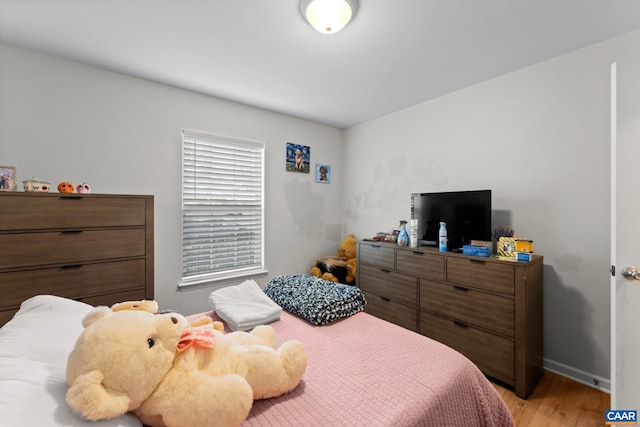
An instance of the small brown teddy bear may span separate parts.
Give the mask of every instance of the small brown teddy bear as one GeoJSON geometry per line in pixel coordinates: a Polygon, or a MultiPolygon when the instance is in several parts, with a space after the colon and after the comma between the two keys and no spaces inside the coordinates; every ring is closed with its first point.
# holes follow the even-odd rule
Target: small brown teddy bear
{"type": "Polygon", "coordinates": [[[311,275],[335,282],[347,284],[355,284],[356,272],[356,238],[350,233],[341,243],[340,247],[335,255],[318,257],[315,261],[313,266],[310,271],[311,275]]]}

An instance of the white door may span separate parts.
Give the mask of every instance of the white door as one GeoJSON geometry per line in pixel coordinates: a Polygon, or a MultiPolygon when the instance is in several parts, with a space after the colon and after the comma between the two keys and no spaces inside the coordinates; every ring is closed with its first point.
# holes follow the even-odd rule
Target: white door
{"type": "Polygon", "coordinates": [[[611,367],[612,409],[640,410],[640,150],[640,61],[618,61],[611,66],[611,153],[612,196],[611,211],[611,262],[615,269],[615,275],[611,281],[611,329],[612,342],[611,367]],[[623,269],[637,265],[637,280],[632,277],[633,269],[630,278],[624,278],[623,269]]]}

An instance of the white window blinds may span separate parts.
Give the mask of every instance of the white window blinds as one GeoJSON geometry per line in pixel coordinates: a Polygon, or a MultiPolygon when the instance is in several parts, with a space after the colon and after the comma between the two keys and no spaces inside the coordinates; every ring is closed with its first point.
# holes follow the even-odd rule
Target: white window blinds
{"type": "Polygon", "coordinates": [[[264,270],[264,143],[196,133],[184,130],[183,135],[183,184],[182,201],[183,217],[182,262],[183,276],[181,286],[256,273],[264,270]]]}

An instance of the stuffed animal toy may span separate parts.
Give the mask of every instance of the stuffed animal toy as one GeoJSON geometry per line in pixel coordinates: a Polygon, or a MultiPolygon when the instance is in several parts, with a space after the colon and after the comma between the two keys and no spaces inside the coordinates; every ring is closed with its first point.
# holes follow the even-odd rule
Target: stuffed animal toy
{"type": "Polygon", "coordinates": [[[89,420],[107,419],[132,411],[146,424],[153,427],[204,426],[238,426],[247,416],[254,400],[278,396],[294,389],[299,383],[306,368],[306,355],[300,341],[286,341],[276,351],[273,327],[260,325],[252,333],[238,332],[226,334],[208,325],[197,328],[191,327],[183,316],[177,313],[155,314],[141,310],[127,310],[113,311],[108,307],[95,307],[83,321],[84,329],[68,358],[67,371],[68,390],[66,400],[70,407],[89,420]]]}
{"type": "Polygon", "coordinates": [[[356,240],[352,233],[344,238],[336,254],[332,256],[324,256],[316,259],[314,265],[310,271],[311,275],[335,282],[347,284],[355,284],[356,270],[356,240]]]}

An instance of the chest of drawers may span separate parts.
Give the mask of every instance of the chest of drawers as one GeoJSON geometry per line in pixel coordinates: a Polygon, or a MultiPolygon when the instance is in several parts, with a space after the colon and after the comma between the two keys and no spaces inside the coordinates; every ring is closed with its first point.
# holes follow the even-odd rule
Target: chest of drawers
{"type": "Polygon", "coordinates": [[[0,326],[9,320],[25,299],[38,294],[51,294],[83,301],[93,305],[107,305],[126,300],[153,299],[154,272],[153,227],[153,196],[108,195],[98,194],[67,194],[2,192],[0,196],[0,302],[0,326]]]}
{"type": "Polygon", "coordinates": [[[477,364],[484,373],[514,387],[517,396],[526,398],[542,375],[542,313],[543,257],[535,256],[531,262],[519,262],[494,258],[482,258],[447,252],[443,253],[429,247],[407,248],[391,244],[372,242],[359,242],[357,258],[358,285],[364,291],[367,298],[367,312],[437,340],[461,352],[477,364]]]}

